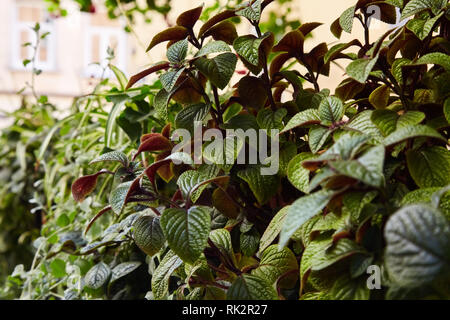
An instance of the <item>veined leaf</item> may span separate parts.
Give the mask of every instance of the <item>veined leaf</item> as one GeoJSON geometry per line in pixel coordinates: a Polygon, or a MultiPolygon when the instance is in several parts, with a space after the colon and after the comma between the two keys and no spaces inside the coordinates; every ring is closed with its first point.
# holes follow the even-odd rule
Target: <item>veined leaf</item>
{"type": "Polygon", "coordinates": [[[385,236],[387,244],[385,254],[385,261],[387,269],[393,280],[397,283],[404,286],[417,286],[429,283],[439,278],[448,280],[450,272],[450,241],[450,225],[444,216],[437,210],[425,205],[410,205],[401,209],[394,214],[388,221],[385,228],[385,236]]]}
{"type": "Polygon", "coordinates": [[[322,147],[326,142],[330,135],[331,135],[332,131],[325,127],[319,126],[313,126],[309,131],[309,139],[308,141],[310,149],[313,154],[316,154],[322,147]]]}
{"type": "Polygon", "coordinates": [[[415,125],[413,126],[408,126],[400,128],[395,131],[388,136],[384,139],[383,144],[387,146],[393,145],[405,140],[418,137],[424,137],[435,138],[444,141],[446,140],[434,129],[428,126],[424,125],[415,125]]]}
{"type": "Polygon", "coordinates": [[[421,57],[417,60],[415,64],[417,65],[424,64],[434,64],[442,66],[446,71],[450,71],[450,59],[449,55],[439,52],[434,52],[425,55],[421,57]]]}
{"type": "Polygon", "coordinates": [[[211,59],[209,59],[202,57],[198,58],[194,63],[194,64],[202,74],[206,76],[214,85],[221,89],[225,88],[230,80],[234,72],[237,61],[237,57],[232,53],[226,52],[215,57],[211,59]]]}
{"type": "Polygon", "coordinates": [[[186,129],[193,133],[194,127],[194,121],[203,121],[209,113],[210,107],[204,103],[196,103],[198,104],[193,104],[185,107],[175,115],[175,126],[177,129],[180,128],[186,129]]]}
{"type": "Polygon", "coordinates": [[[223,41],[211,41],[206,44],[196,53],[195,57],[200,57],[208,55],[208,54],[226,52],[230,52],[231,50],[229,46],[223,41]]]}
{"type": "Polygon", "coordinates": [[[112,269],[112,273],[111,282],[112,282],[129,274],[138,268],[141,264],[141,262],[137,261],[130,261],[128,262],[120,263],[112,269]]]}
{"type": "Polygon", "coordinates": [[[160,250],[164,244],[165,240],[164,235],[162,229],[160,225],[160,219],[155,217],[149,216],[142,216],[137,219],[134,223],[133,228],[134,226],[134,240],[137,246],[144,252],[148,255],[152,256],[160,250]]]}
{"type": "Polygon", "coordinates": [[[293,129],[294,128],[301,126],[316,124],[320,124],[320,120],[319,111],[316,109],[308,109],[306,110],[298,113],[292,117],[284,128],[281,132],[282,133],[286,132],[293,129]]]}
{"type": "Polygon", "coordinates": [[[245,17],[251,21],[259,21],[261,16],[261,8],[262,0],[256,0],[252,1],[248,1],[236,10],[236,15],[245,17]]]}
{"type": "Polygon", "coordinates": [[[344,107],[342,102],[339,98],[335,97],[325,97],[321,102],[318,109],[320,117],[322,124],[328,126],[340,120],[344,114],[344,107]]]}
{"type": "Polygon", "coordinates": [[[376,63],[378,59],[378,55],[375,57],[370,59],[366,59],[364,58],[355,60],[348,65],[346,69],[347,74],[351,77],[357,81],[361,83],[365,83],[365,82],[369,76],[369,75],[376,63]]]}
{"type": "Polygon", "coordinates": [[[363,253],[366,251],[353,241],[345,238],[340,240],[332,247],[320,252],[320,253],[313,256],[311,260],[311,270],[316,271],[321,270],[326,268],[341,260],[349,257],[355,254],[359,253],[363,253]]]}
{"type": "Polygon", "coordinates": [[[183,262],[171,249],[164,257],[154,272],[152,276],[151,284],[152,290],[153,295],[156,300],[162,300],[166,298],[169,290],[169,279],[173,272],[182,265],[183,262]]]}
{"type": "Polygon", "coordinates": [[[389,86],[385,85],[382,85],[376,89],[370,94],[369,98],[369,102],[377,109],[382,109],[386,108],[389,102],[390,94],[390,90],[389,86]]]}
{"type": "Polygon", "coordinates": [[[422,188],[437,187],[443,187],[450,184],[450,151],[445,148],[437,146],[431,146],[433,147],[428,147],[417,150],[409,150],[407,153],[407,163],[410,174],[418,186],[422,188]]]}
{"type": "Polygon", "coordinates": [[[90,162],[90,164],[107,161],[118,162],[122,164],[122,166],[127,167],[128,165],[128,158],[123,152],[117,151],[112,151],[101,155],[90,162]]]}
{"type": "Polygon", "coordinates": [[[244,170],[242,170],[237,173],[238,177],[242,179],[249,184],[250,188],[258,202],[261,205],[266,203],[277,193],[278,189],[279,180],[277,176],[271,175],[261,175],[260,168],[261,170],[261,166],[252,166],[244,170]]]}
{"type": "Polygon", "coordinates": [[[211,219],[209,209],[208,207],[200,206],[193,206],[186,211],[185,209],[168,208],[164,210],[160,220],[162,229],[171,249],[184,261],[188,263],[194,263],[200,256],[206,246],[210,228],[211,219]]]}
{"type": "Polygon", "coordinates": [[[286,215],[287,215],[289,206],[285,206],[274,216],[265,231],[260,240],[259,251],[259,252],[263,252],[266,248],[270,246],[271,244],[279,234],[281,231],[286,215]]]}
{"type": "Polygon", "coordinates": [[[287,215],[284,221],[280,236],[279,245],[279,249],[285,247],[291,236],[308,220],[320,212],[325,207],[335,194],[335,191],[324,189],[312,194],[304,196],[298,199],[289,207],[287,215]]]}
{"type": "Polygon", "coordinates": [[[202,185],[193,192],[192,193],[192,189],[199,184],[212,178],[216,177],[219,171],[218,167],[214,165],[204,165],[203,168],[207,170],[190,170],[186,171],[179,176],[177,183],[185,199],[191,192],[191,200],[195,203],[201,195],[203,191],[207,186],[207,184],[202,185]]]}
{"type": "Polygon", "coordinates": [[[260,48],[262,43],[266,38],[270,36],[270,33],[263,35],[262,37],[258,38],[252,35],[248,35],[239,37],[234,40],[233,46],[237,53],[247,61],[253,65],[258,66],[260,62],[260,48]]]}
{"type": "Polygon", "coordinates": [[[111,274],[111,270],[108,265],[107,265],[103,262],[99,262],[99,263],[92,267],[86,274],[84,279],[86,286],[92,289],[97,289],[103,286],[108,280],[111,274]]]}
{"type": "MultiPolygon", "coordinates": [[[[168,48],[166,54],[169,61],[173,63],[179,63],[183,61],[186,57],[188,48],[188,42],[187,38],[182,40],[175,43],[168,48]]],[[[171,89],[167,90],[170,91],[171,89]]]]}
{"type": "Polygon", "coordinates": [[[227,300],[277,300],[278,296],[273,286],[266,282],[266,280],[257,276],[248,274],[244,274],[236,278],[227,292],[227,300]]]}
{"type": "Polygon", "coordinates": [[[288,165],[287,171],[287,175],[288,179],[296,188],[305,193],[309,193],[309,177],[310,171],[302,166],[302,161],[316,157],[310,153],[301,153],[292,158],[288,165]]]}
{"type": "Polygon", "coordinates": [[[160,80],[166,92],[171,92],[175,86],[178,80],[182,74],[184,72],[185,68],[181,68],[177,70],[172,70],[165,73],[160,76],[160,80]]]}
{"type": "Polygon", "coordinates": [[[339,23],[342,29],[348,33],[350,33],[352,32],[353,24],[353,18],[354,20],[356,6],[352,6],[343,12],[339,19],[339,23]]]}
{"type": "Polygon", "coordinates": [[[426,9],[430,9],[436,14],[443,7],[444,7],[447,2],[447,0],[410,0],[406,5],[403,10],[401,15],[400,20],[403,20],[422,11],[426,9]]]}

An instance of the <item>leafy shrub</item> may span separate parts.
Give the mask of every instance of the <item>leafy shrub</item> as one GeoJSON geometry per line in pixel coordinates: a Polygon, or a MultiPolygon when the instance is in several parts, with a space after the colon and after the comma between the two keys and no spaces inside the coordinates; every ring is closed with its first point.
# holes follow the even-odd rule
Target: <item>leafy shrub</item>
{"type": "MultiPolygon", "coordinates": [[[[450,260],[449,188],[450,178],[450,154],[448,148],[450,109],[448,81],[450,75],[449,40],[449,7],[446,1],[381,1],[360,0],[331,25],[331,30],[338,39],[344,31],[350,34],[354,22],[359,21],[365,29],[365,37],[330,47],[323,42],[307,53],[304,49],[305,38],[321,23],[305,23],[287,33],[276,42],[271,32],[262,33],[259,26],[261,13],[272,1],[253,0],[213,16],[196,33],[193,27],[201,15],[202,6],[179,15],[176,25],[155,35],[148,49],[168,41],[167,59],[132,77],[126,86],[122,76],[122,85],[108,93],[114,106],[108,117],[113,120],[124,104],[128,104],[118,122],[135,146],[108,145],[108,133],[105,138],[106,149],[90,162],[94,167],[72,184],[73,198],[89,207],[92,192],[108,193],[108,202],[87,224],[85,238],[73,237],[58,248],[72,262],[84,256],[88,262],[68,286],[68,280],[57,289],[65,290],[65,297],[94,298],[205,299],[360,299],[449,298],[450,260]],[[170,151],[175,147],[194,141],[173,142],[169,136],[174,129],[194,130],[193,121],[201,121],[204,129],[248,129],[279,130],[279,153],[270,154],[268,158],[279,157],[279,169],[276,175],[260,175],[265,163],[223,165],[224,156],[236,160],[237,154],[224,149],[208,159],[210,164],[196,164],[197,154],[170,151]],[[391,29],[375,42],[370,41],[368,6],[380,6],[380,20],[394,24],[396,8],[401,10],[402,18],[411,18],[406,25],[391,29]],[[330,77],[330,64],[340,59],[351,60],[345,72],[349,75],[334,91],[319,87],[319,77],[330,77]],[[243,17],[254,27],[256,34],[238,35],[231,19],[236,16],[243,17]],[[160,84],[131,89],[141,78],[160,71],[160,84]],[[370,270],[379,270],[379,285],[368,276],[370,270]],[[235,69],[242,63],[248,71],[243,74],[235,69]],[[346,53],[350,47],[358,47],[358,54],[346,53]],[[110,218],[98,226],[96,219],[110,218]]],[[[258,149],[264,141],[260,138],[257,145],[249,145],[246,140],[232,143],[239,149],[258,149]]],[[[45,262],[65,272],[62,259],[53,257],[45,262]]]]}

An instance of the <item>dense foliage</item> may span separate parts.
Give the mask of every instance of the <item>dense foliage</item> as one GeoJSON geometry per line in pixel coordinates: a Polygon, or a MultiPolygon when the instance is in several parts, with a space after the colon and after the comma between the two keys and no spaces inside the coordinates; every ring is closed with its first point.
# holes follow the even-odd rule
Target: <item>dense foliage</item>
{"type": "Polygon", "coordinates": [[[97,89],[77,118],[66,120],[60,146],[55,145],[61,167],[74,163],[77,169],[54,169],[53,180],[62,175],[64,187],[70,184],[74,202],[63,189],[58,200],[47,202],[46,210],[52,208],[52,221],[35,243],[38,252],[28,273],[19,266],[9,278],[7,292],[21,287],[23,298],[114,299],[140,298],[157,299],[361,299],[450,298],[450,153],[448,146],[450,119],[449,4],[442,0],[359,0],[331,25],[331,31],[338,39],[343,32],[351,33],[354,22],[362,24],[366,37],[331,46],[321,43],[307,53],[304,49],[305,38],[321,23],[303,23],[277,39],[271,31],[261,32],[261,12],[274,1],[252,0],[214,15],[194,30],[204,7],[195,8],[180,15],[175,25],[155,35],[147,50],[167,42],[167,59],[128,79],[111,65],[120,85],[97,89]],[[195,145],[195,141],[170,139],[175,128],[195,132],[194,121],[202,122],[201,130],[214,129],[225,134],[226,129],[265,130],[268,134],[252,144],[246,139],[228,136],[222,149],[210,155],[206,152],[213,142],[203,142],[202,153],[178,151],[180,146],[195,145]],[[397,7],[403,19],[410,19],[405,25],[391,29],[374,42],[370,35],[368,6],[380,6],[379,20],[395,24],[397,7]],[[280,149],[255,164],[223,163],[223,158],[236,162],[240,150],[260,150],[261,145],[273,143],[278,138],[280,149]],[[320,87],[318,78],[332,76],[329,65],[341,59],[348,60],[347,77],[334,91],[320,87]],[[238,35],[232,19],[239,16],[253,26],[255,33],[238,35]],[[153,73],[159,73],[159,82],[133,88],[139,80],[153,73]],[[279,158],[278,174],[262,175],[260,170],[279,158]],[[114,105],[108,113],[103,110],[103,98],[114,105]],[[279,135],[271,136],[271,129],[281,130],[279,135]],[[348,52],[355,46],[358,54],[348,52]]]}

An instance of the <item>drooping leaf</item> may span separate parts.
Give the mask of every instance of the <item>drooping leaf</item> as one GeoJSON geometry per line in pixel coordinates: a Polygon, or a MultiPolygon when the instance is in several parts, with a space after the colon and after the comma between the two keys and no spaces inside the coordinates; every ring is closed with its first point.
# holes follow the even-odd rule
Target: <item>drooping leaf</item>
{"type": "Polygon", "coordinates": [[[100,262],[94,266],[89,270],[85,276],[84,281],[86,286],[92,289],[97,289],[103,286],[108,280],[111,274],[111,270],[108,265],[103,262],[100,262]]]}
{"type": "Polygon", "coordinates": [[[426,9],[430,9],[434,12],[432,13],[437,13],[445,4],[448,1],[436,0],[410,0],[406,5],[403,10],[401,15],[400,20],[403,20],[422,11],[426,9]]]}
{"type": "Polygon", "coordinates": [[[311,270],[316,271],[324,269],[343,259],[345,259],[355,254],[365,252],[364,248],[363,248],[358,245],[353,241],[345,238],[340,240],[332,247],[317,254],[312,257],[311,262],[311,270]]]}
{"type": "Polygon", "coordinates": [[[173,272],[182,265],[183,261],[175,254],[173,250],[169,250],[164,257],[154,272],[152,276],[151,285],[153,295],[156,300],[162,300],[166,298],[169,290],[169,279],[173,272]]]}
{"type": "Polygon", "coordinates": [[[86,196],[90,194],[95,188],[97,183],[97,180],[98,176],[107,172],[106,170],[102,170],[94,174],[85,176],[79,178],[73,183],[71,188],[72,194],[73,197],[75,201],[80,202],[84,200],[86,196]]]}
{"type": "Polygon", "coordinates": [[[121,263],[114,267],[112,270],[111,282],[112,282],[129,274],[138,268],[141,264],[141,262],[137,261],[131,261],[127,262],[121,263]]]}
{"type": "Polygon", "coordinates": [[[174,88],[178,80],[183,73],[185,69],[186,68],[180,68],[180,69],[168,71],[169,72],[164,73],[160,76],[160,80],[166,92],[171,92],[174,88]]]}
{"type": "Polygon", "coordinates": [[[216,177],[219,171],[218,167],[213,165],[207,166],[202,167],[208,169],[204,171],[196,170],[190,170],[186,171],[179,176],[177,183],[181,191],[184,198],[191,194],[191,200],[195,203],[198,199],[203,191],[207,187],[207,183],[199,187],[193,193],[192,191],[198,184],[216,177]]]}
{"type": "Polygon", "coordinates": [[[263,252],[267,247],[269,247],[281,231],[284,220],[288,212],[288,210],[289,206],[285,206],[274,216],[260,239],[259,252],[263,252]]]}
{"type": "Polygon", "coordinates": [[[259,233],[253,228],[248,232],[242,233],[241,232],[240,239],[240,247],[242,252],[245,256],[250,257],[254,255],[258,250],[260,237],[259,233]]]}
{"type": "Polygon", "coordinates": [[[389,86],[385,85],[382,85],[376,89],[370,94],[369,98],[369,102],[377,109],[382,109],[386,108],[389,102],[390,94],[390,90],[389,86]]]}
{"type": "Polygon", "coordinates": [[[339,19],[339,23],[342,29],[348,33],[351,33],[353,28],[353,21],[354,19],[356,6],[352,6],[344,11],[341,15],[339,19]]]}
{"type": "Polygon", "coordinates": [[[332,198],[335,192],[331,190],[324,189],[322,190],[302,197],[298,199],[289,207],[287,215],[284,221],[279,240],[279,247],[280,249],[286,246],[291,236],[308,220],[320,212],[328,203],[332,198]]]}
{"type": "Polygon", "coordinates": [[[434,129],[428,126],[424,125],[417,125],[411,126],[412,125],[404,127],[398,129],[392,133],[384,139],[383,144],[387,146],[393,145],[405,140],[418,137],[426,137],[433,138],[445,141],[445,139],[434,129]]]}
{"type": "Polygon", "coordinates": [[[332,132],[332,131],[325,127],[319,126],[313,126],[309,131],[309,138],[308,142],[310,149],[313,154],[316,154],[321,149],[328,139],[332,132]]]}
{"type": "Polygon", "coordinates": [[[261,205],[266,203],[276,194],[278,190],[279,180],[277,176],[271,175],[262,175],[260,169],[261,171],[262,166],[256,166],[256,165],[248,168],[237,173],[238,177],[242,179],[249,184],[250,188],[258,202],[261,205]]]}
{"type": "Polygon", "coordinates": [[[188,263],[194,263],[200,256],[206,246],[210,228],[211,219],[209,209],[208,207],[200,206],[194,206],[185,211],[185,209],[169,208],[165,209],[162,215],[160,221],[162,229],[171,249],[184,261],[188,263]]]}
{"type": "Polygon", "coordinates": [[[111,192],[109,200],[110,205],[113,211],[117,214],[121,213],[122,210],[126,203],[127,199],[129,196],[131,188],[134,182],[135,181],[130,181],[119,184],[112,192],[111,192]]]}
{"type": "Polygon", "coordinates": [[[221,41],[223,41],[229,45],[232,45],[234,41],[238,36],[235,25],[232,22],[228,21],[224,21],[209,29],[209,30],[204,33],[203,37],[212,36],[214,40],[221,41]]]}
{"type": "Polygon", "coordinates": [[[144,139],[143,141],[141,137],[141,143],[137,151],[133,157],[133,161],[137,156],[143,152],[147,152],[162,151],[170,150],[172,148],[172,144],[169,139],[168,139],[161,134],[157,133],[151,133],[144,136],[143,136],[145,140],[144,139]]]}
{"type": "Polygon", "coordinates": [[[206,32],[212,28],[212,27],[221,22],[225,20],[236,16],[235,11],[236,10],[226,10],[224,11],[219,13],[212,17],[206,22],[203,25],[200,29],[198,36],[200,38],[204,37],[206,32]]]}
{"type": "Polygon", "coordinates": [[[264,40],[270,36],[270,33],[268,33],[259,38],[252,35],[248,35],[239,37],[234,40],[233,46],[237,53],[247,61],[253,65],[257,67],[260,63],[260,51],[261,51],[260,47],[264,40]]]}
{"type": "Polygon", "coordinates": [[[155,46],[160,43],[168,41],[177,41],[185,39],[188,35],[188,29],[182,26],[175,26],[167,29],[161,32],[154,36],[146,51],[150,50],[155,46]]]}
{"type": "Polygon", "coordinates": [[[272,51],[275,52],[287,52],[295,56],[296,54],[303,53],[303,49],[304,41],[305,40],[304,36],[301,32],[297,30],[294,30],[289,32],[280,40],[278,44],[274,46],[272,51]]]}
{"type": "Polygon", "coordinates": [[[431,282],[440,278],[443,280],[448,279],[450,272],[450,241],[450,225],[444,216],[437,210],[425,205],[418,204],[404,207],[391,216],[386,225],[384,234],[387,242],[385,254],[385,261],[387,269],[391,277],[394,282],[404,286],[420,286],[431,282]]]}
{"type": "Polygon", "coordinates": [[[298,113],[292,117],[284,128],[281,132],[281,133],[286,132],[300,126],[303,126],[315,124],[319,124],[320,120],[319,111],[315,109],[308,109],[306,110],[298,113]]]}
{"type": "Polygon", "coordinates": [[[442,66],[446,71],[450,71],[450,59],[449,55],[439,52],[434,52],[425,55],[421,57],[417,60],[415,64],[419,65],[422,64],[434,64],[442,66]]]}
{"type": "Polygon", "coordinates": [[[180,26],[184,27],[188,29],[192,29],[195,24],[198,20],[199,19],[203,9],[203,5],[200,6],[189,10],[188,10],[184,12],[177,17],[176,23],[179,27],[180,26]]]}

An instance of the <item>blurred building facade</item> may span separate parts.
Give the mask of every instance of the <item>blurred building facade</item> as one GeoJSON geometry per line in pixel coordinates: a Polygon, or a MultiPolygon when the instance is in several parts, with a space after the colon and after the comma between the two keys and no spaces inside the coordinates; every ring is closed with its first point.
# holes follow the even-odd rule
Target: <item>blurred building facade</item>
{"type": "MultiPolygon", "coordinates": [[[[155,13],[151,23],[147,25],[139,16],[131,33],[125,33],[124,28],[127,22],[121,19],[109,20],[100,0],[96,4],[96,13],[80,13],[74,1],[62,1],[62,5],[69,11],[67,17],[55,17],[47,13],[44,0],[0,0],[0,110],[11,111],[20,105],[20,98],[16,94],[30,78],[31,63],[24,67],[22,60],[29,59],[33,49],[29,46],[24,48],[23,43],[36,41],[32,29],[36,22],[40,23],[42,32],[50,32],[42,42],[37,55],[36,67],[43,71],[37,79],[35,88],[39,95],[47,95],[54,102],[63,108],[69,105],[74,97],[88,93],[102,73],[102,66],[106,61],[108,46],[114,49],[115,57],[112,62],[129,76],[151,64],[164,59],[164,45],[160,45],[149,53],[145,53],[145,47],[150,41],[153,35],[167,27],[167,21],[175,21],[177,15],[186,10],[202,3],[211,4],[215,0],[172,0],[172,10],[166,19],[155,13]],[[97,61],[101,64],[91,64],[97,61]]],[[[313,33],[313,38],[306,43],[307,49],[325,41],[331,45],[337,41],[329,30],[329,25],[346,9],[354,4],[355,0],[292,0],[290,14],[304,22],[316,21],[325,23],[313,33]]],[[[333,88],[343,79],[344,71],[333,65],[330,79],[321,79],[321,86],[333,88]]],[[[383,33],[389,26],[374,20],[371,26],[375,35],[383,33]]],[[[356,22],[353,35],[344,34],[341,42],[362,36],[362,29],[356,22]]],[[[240,32],[250,32],[250,27],[242,25],[240,32]]],[[[30,90],[25,90],[24,94],[30,94],[30,90]]],[[[269,6],[277,7],[276,2],[269,6]]]]}

